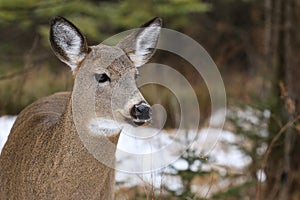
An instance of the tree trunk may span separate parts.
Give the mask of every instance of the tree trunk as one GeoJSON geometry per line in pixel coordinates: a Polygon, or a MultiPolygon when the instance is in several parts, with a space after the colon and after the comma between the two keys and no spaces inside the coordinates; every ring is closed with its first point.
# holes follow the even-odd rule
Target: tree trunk
{"type": "MultiPolygon", "coordinates": [[[[284,124],[297,118],[300,112],[300,106],[296,103],[300,101],[300,72],[299,61],[292,59],[299,57],[294,44],[297,44],[295,31],[297,31],[297,25],[295,22],[295,14],[297,11],[294,0],[266,0],[266,6],[272,7],[271,11],[266,9],[266,24],[271,21],[271,25],[266,25],[266,39],[268,46],[266,49],[267,61],[268,65],[275,71],[274,88],[274,99],[272,109],[272,118],[269,125],[270,136],[271,141],[284,124]]],[[[290,200],[300,199],[300,177],[299,173],[300,167],[300,132],[294,126],[287,129],[281,138],[277,142],[271,153],[268,164],[267,173],[268,178],[265,198],[270,199],[290,200]]]]}

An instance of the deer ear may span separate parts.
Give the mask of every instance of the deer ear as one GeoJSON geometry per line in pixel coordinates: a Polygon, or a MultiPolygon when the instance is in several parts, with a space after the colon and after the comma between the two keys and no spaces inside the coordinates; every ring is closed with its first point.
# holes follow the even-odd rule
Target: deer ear
{"type": "Polygon", "coordinates": [[[124,50],[136,67],[139,67],[148,62],[148,61],[152,56],[154,54],[157,43],[161,29],[162,24],[162,20],[160,18],[156,17],[143,25],[138,29],[121,41],[119,42],[117,46],[124,50]]]}
{"type": "Polygon", "coordinates": [[[88,48],[86,40],[84,36],[80,33],[79,29],[74,26],[71,22],[62,17],[53,17],[50,22],[51,27],[50,30],[50,42],[53,50],[55,54],[61,61],[65,63],[71,67],[73,72],[76,68],[85,57],[88,52],[88,48]]]}

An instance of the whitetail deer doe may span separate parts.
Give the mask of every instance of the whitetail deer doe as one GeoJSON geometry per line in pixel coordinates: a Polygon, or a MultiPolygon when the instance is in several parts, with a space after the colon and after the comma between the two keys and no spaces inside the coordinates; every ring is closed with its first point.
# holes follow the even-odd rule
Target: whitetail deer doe
{"type": "MultiPolygon", "coordinates": [[[[74,92],[67,92],[57,93],[39,100],[24,109],[19,115],[13,127],[0,157],[0,199],[101,199],[105,200],[113,199],[114,175],[114,169],[103,164],[88,151],[79,136],[74,122],[72,102],[82,95],[74,92]]],[[[101,141],[106,138],[116,146],[121,132],[120,128],[112,126],[112,122],[127,123],[135,122],[138,126],[151,120],[151,110],[136,86],[135,78],[138,67],[146,63],[153,54],[157,43],[161,28],[161,19],[156,17],[125,38],[115,46],[100,45],[88,47],[85,38],[71,22],[61,17],[55,17],[51,20],[50,41],[54,52],[59,59],[71,67],[76,81],[83,84],[86,93],[95,93],[95,111],[97,118],[89,119],[83,104],[80,115],[87,122],[85,127],[87,138],[92,131],[93,141],[98,151],[108,155],[113,161],[115,157],[115,149],[111,151],[103,148],[101,141]],[[134,92],[130,94],[125,92],[119,94],[119,100],[113,109],[111,105],[113,89],[125,72],[128,76],[123,81],[124,88],[134,92]],[[85,69],[84,77],[77,78],[79,71],[85,69]],[[92,124],[95,119],[98,123],[92,124]]]]}

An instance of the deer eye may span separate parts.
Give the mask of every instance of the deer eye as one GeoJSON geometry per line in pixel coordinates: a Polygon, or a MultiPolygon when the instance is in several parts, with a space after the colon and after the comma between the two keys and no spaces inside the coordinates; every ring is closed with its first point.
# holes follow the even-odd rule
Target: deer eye
{"type": "Polygon", "coordinates": [[[109,81],[110,83],[111,79],[107,76],[108,75],[104,73],[102,74],[95,74],[95,78],[98,83],[103,83],[107,81],[109,81]]]}

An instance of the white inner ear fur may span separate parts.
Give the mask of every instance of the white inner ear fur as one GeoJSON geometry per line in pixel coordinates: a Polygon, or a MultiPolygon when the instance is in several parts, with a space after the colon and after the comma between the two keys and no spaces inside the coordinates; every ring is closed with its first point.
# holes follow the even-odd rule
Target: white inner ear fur
{"type": "Polygon", "coordinates": [[[135,53],[132,53],[128,55],[133,62],[136,67],[139,67],[146,63],[150,58],[149,54],[151,54],[154,49],[155,49],[160,32],[161,28],[158,24],[152,24],[141,32],[136,39],[135,53]]]}
{"type": "Polygon", "coordinates": [[[54,39],[58,46],[60,46],[64,52],[64,53],[67,58],[66,60],[61,60],[70,66],[72,70],[73,71],[74,71],[78,64],[83,60],[85,56],[85,52],[80,51],[83,43],[84,45],[84,42],[81,37],[74,28],[73,28],[66,24],[62,23],[59,23],[54,26],[54,33],[55,37],[54,39]]]}
{"type": "Polygon", "coordinates": [[[91,119],[88,124],[88,128],[91,133],[95,135],[110,136],[111,136],[120,132],[122,129],[123,128],[121,124],[113,120],[102,118],[93,118],[95,119],[91,119]]]}

